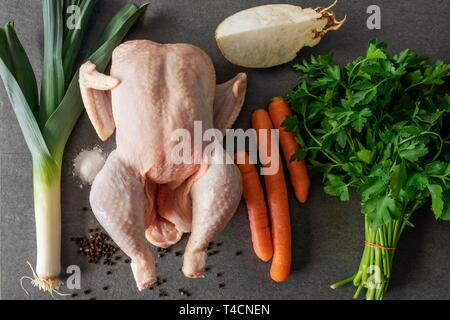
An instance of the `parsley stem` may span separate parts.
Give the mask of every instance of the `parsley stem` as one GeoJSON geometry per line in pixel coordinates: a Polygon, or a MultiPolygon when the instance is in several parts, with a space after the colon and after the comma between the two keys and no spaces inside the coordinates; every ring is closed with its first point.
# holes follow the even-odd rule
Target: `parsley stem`
{"type": "Polygon", "coordinates": [[[410,90],[411,89],[421,85],[425,84],[425,80],[422,81],[415,84],[411,84],[410,86],[405,89],[405,92],[410,90]]]}
{"type": "Polygon", "coordinates": [[[444,142],[441,136],[435,132],[425,131],[416,136],[410,137],[404,140],[399,143],[399,146],[410,141],[417,139],[422,136],[427,135],[434,136],[438,138],[440,144],[439,149],[435,156],[433,157],[433,161],[437,160],[441,154],[444,143],[444,142]]]}
{"type": "Polygon", "coordinates": [[[360,293],[363,287],[362,283],[361,285],[359,285],[357,289],[353,298],[355,299],[355,300],[359,298],[360,293]]]}
{"type": "Polygon", "coordinates": [[[345,279],[333,284],[330,286],[332,289],[336,289],[340,287],[350,283],[354,281],[355,275],[353,275],[345,279]]]}
{"type": "Polygon", "coordinates": [[[357,67],[359,67],[362,63],[366,62],[366,59],[362,59],[362,60],[355,64],[350,72],[349,71],[348,79],[351,85],[352,83],[353,85],[353,80],[355,79],[352,79],[354,71],[355,71],[357,67]]]}
{"type": "Polygon", "coordinates": [[[304,126],[305,130],[312,139],[321,147],[322,147],[322,143],[317,139],[316,138],[310,131],[306,123],[306,115],[304,114],[302,114],[304,126]]]}

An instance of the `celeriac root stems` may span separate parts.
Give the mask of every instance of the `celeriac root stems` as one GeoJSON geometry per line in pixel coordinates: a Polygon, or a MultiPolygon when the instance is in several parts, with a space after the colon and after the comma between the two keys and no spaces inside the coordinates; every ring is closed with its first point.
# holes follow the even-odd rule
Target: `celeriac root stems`
{"type": "Polygon", "coordinates": [[[336,0],[333,4],[326,8],[320,7],[315,8],[314,10],[323,16],[321,17],[327,19],[327,24],[323,31],[317,32],[317,37],[324,37],[328,32],[333,31],[337,31],[343,26],[347,19],[346,15],[342,20],[338,21],[334,12],[330,11],[337,3],[338,1],[336,0]]]}

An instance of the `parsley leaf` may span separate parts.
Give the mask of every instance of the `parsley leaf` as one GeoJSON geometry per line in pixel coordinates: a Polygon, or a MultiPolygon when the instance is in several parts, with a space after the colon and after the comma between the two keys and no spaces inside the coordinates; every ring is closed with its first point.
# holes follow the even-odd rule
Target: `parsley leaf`
{"type": "Polygon", "coordinates": [[[442,198],[443,190],[441,186],[440,185],[430,184],[429,186],[428,184],[428,189],[431,195],[432,201],[432,209],[437,219],[440,218],[443,212],[444,207],[444,203],[442,198]]]}
{"type": "Polygon", "coordinates": [[[350,197],[349,198],[349,194],[348,185],[344,183],[342,179],[339,177],[335,175],[329,174],[327,177],[328,181],[326,185],[325,186],[325,192],[329,195],[333,196],[337,196],[339,197],[341,201],[348,201],[350,197]]]}
{"type": "Polygon", "coordinates": [[[400,208],[397,201],[392,198],[388,195],[382,197],[378,197],[371,199],[366,202],[362,204],[362,209],[363,213],[367,215],[369,223],[372,229],[376,230],[378,228],[388,223],[392,220],[398,219],[400,216],[400,208]]]}
{"type": "Polygon", "coordinates": [[[293,155],[293,159],[307,159],[314,168],[323,173],[325,183],[324,190],[329,195],[338,197],[343,201],[349,201],[349,189],[354,188],[361,196],[362,212],[366,215],[369,226],[374,229],[401,218],[405,224],[410,225],[409,218],[414,211],[431,199],[433,212],[437,218],[450,221],[450,96],[442,93],[442,87],[450,76],[450,65],[440,61],[431,64],[427,57],[407,49],[395,55],[389,54],[385,43],[373,39],[369,44],[366,54],[343,66],[333,64],[333,54],[315,56],[294,66],[295,70],[301,73],[298,86],[287,95],[295,115],[285,120],[284,128],[296,135],[296,140],[301,142],[301,148],[293,155]]]}

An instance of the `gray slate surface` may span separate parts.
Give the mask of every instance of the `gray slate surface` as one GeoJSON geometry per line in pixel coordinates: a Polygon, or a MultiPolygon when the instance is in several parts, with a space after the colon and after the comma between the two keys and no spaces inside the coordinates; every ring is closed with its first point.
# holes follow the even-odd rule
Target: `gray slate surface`
{"type": "MultiPolygon", "coordinates": [[[[172,254],[158,261],[159,275],[169,281],[164,287],[171,299],[179,298],[178,289],[185,288],[191,291],[193,299],[350,299],[354,291],[353,286],[334,291],[329,288],[330,284],[355,272],[363,246],[363,221],[356,196],[348,205],[323,194],[320,180],[313,180],[310,202],[302,207],[291,197],[294,252],[292,276],[287,283],[277,285],[268,279],[269,266],[258,261],[252,252],[245,207],[242,203],[235,217],[220,238],[224,244],[220,253],[209,260],[211,271],[204,280],[186,280],[179,271],[181,260],[172,254]],[[224,272],[225,289],[218,289],[217,272],[224,272]],[[238,249],[245,253],[239,257],[234,256],[238,249]]],[[[436,58],[450,61],[450,20],[449,3],[445,0],[404,0],[394,1],[342,0],[336,9],[339,18],[348,13],[349,21],[340,33],[331,33],[317,48],[302,50],[301,57],[334,51],[337,61],[341,63],[364,53],[368,40],[377,37],[388,42],[392,51],[410,48],[436,58]],[[372,3],[382,7],[382,31],[369,31],[366,27],[366,9],[372,3]]],[[[47,295],[31,290],[28,297],[19,287],[19,277],[31,274],[25,261],[35,262],[35,231],[33,214],[31,160],[3,87],[0,85],[0,143],[1,295],[1,299],[50,299],[47,295]]],[[[65,159],[62,196],[63,222],[62,261],[63,267],[77,263],[82,269],[82,287],[93,289],[92,295],[99,299],[157,299],[157,290],[137,293],[129,266],[122,264],[113,268],[114,274],[106,277],[107,267],[88,265],[83,257],[76,254],[76,248],[69,238],[84,235],[89,228],[97,226],[92,214],[83,212],[82,208],[88,205],[88,188],[80,189],[79,183],[72,175],[72,160],[81,149],[100,145],[109,152],[114,146],[114,140],[101,145],[85,114],[80,121],[68,145],[65,159]],[[101,289],[105,284],[111,288],[106,292],[101,289]]],[[[220,21],[239,10],[272,1],[170,0],[153,0],[145,17],[130,35],[130,39],[150,39],[161,42],[186,42],[200,46],[211,56],[216,66],[219,80],[224,82],[243,69],[231,65],[220,55],[214,40],[214,31],[220,21]]],[[[416,229],[408,230],[401,240],[388,299],[450,299],[450,224],[435,222],[427,207],[413,218],[416,229]]],[[[0,22],[15,21],[19,36],[27,49],[36,72],[40,77],[42,62],[42,40],[41,3],[36,0],[0,0],[0,22]]],[[[247,102],[236,126],[248,129],[251,112],[265,105],[272,96],[282,95],[295,85],[297,76],[288,66],[265,70],[247,70],[250,81],[247,102]]],[[[94,40],[110,16],[126,1],[122,0],[98,1],[86,46],[94,40]]],[[[285,1],[308,6],[327,5],[330,1],[285,1]]],[[[183,249],[184,242],[175,249],[183,249]]],[[[80,293],[80,299],[89,298],[80,293]]]]}

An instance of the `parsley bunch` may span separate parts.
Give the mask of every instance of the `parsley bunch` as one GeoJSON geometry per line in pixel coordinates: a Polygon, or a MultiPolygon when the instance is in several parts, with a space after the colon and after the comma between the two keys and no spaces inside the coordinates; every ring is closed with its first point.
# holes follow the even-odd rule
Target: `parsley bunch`
{"type": "Polygon", "coordinates": [[[393,56],[388,54],[386,43],[371,40],[366,55],[342,67],[332,64],[332,54],[315,57],[294,66],[302,75],[296,88],[289,93],[288,98],[295,115],[285,120],[284,128],[294,133],[302,147],[293,155],[293,160],[308,158],[310,164],[324,174],[325,193],[338,197],[343,201],[349,201],[349,189],[354,188],[361,197],[362,212],[366,221],[366,244],[361,264],[356,274],[334,285],[333,289],[352,281],[357,288],[355,299],[363,288],[367,288],[366,299],[383,299],[391,274],[393,256],[399,239],[405,227],[411,225],[410,220],[412,214],[431,199],[432,211],[437,219],[450,220],[450,96],[443,93],[446,78],[450,76],[450,65],[440,61],[430,65],[427,58],[409,50],[393,56]]]}

